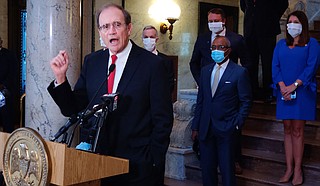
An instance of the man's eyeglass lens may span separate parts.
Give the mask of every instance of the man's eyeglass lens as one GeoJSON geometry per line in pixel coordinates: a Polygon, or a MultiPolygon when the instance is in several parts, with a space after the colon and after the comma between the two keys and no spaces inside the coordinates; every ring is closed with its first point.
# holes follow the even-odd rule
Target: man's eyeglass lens
{"type": "Polygon", "coordinates": [[[105,24],[99,27],[99,29],[103,32],[108,32],[106,31],[110,30],[112,24],[113,28],[114,28],[118,30],[120,29],[123,24],[120,22],[114,22],[110,24],[110,23],[105,24]]]}
{"type": "Polygon", "coordinates": [[[216,46],[218,45],[212,45],[211,48],[211,50],[218,50],[216,49],[221,50],[228,48],[227,46],[221,45],[216,46]]]}

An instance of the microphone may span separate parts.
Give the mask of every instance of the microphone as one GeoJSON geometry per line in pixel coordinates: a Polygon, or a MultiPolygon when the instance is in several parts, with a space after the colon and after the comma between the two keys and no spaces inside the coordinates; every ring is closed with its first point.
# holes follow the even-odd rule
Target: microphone
{"type": "Polygon", "coordinates": [[[106,94],[101,97],[101,98],[103,101],[107,106],[109,112],[111,112],[117,109],[117,107],[118,103],[117,105],[119,94],[117,93],[114,93],[110,94],[106,94]]]}
{"type": "MultiPolygon", "coordinates": [[[[81,121],[76,123],[78,124],[73,128],[68,144],[68,147],[70,147],[73,140],[75,130],[80,123],[81,125],[81,123],[84,119],[88,119],[94,115],[94,114],[97,110],[93,112],[90,111],[89,110],[89,106],[91,105],[93,101],[97,96],[103,86],[106,82],[111,73],[115,70],[116,65],[115,64],[111,64],[108,70],[108,73],[106,77],[97,90],[94,95],[91,99],[87,106],[84,110],[85,111],[81,112],[80,116],[78,117],[78,121],[81,121]],[[90,112],[88,113],[87,113],[88,111],[90,112]],[[85,114],[86,113],[88,114],[85,114]]],[[[95,110],[94,107],[93,110],[95,110]]]]}
{"type": "MultiPolygon", "coordinates": [[[[111,64],[109,68],[107,76],[101,84],[97,91],[95,92],[94,96],[90,101],[86,108],[83,110],[85,111],[80,113],[82,114],[75,114],[70,117],[65,125],[61,127],[57,133],[52,137],[51,136],[50,141],[54,141],[59,138],[62,134],[66,133],[67,131],[73,124],[78,123],[80,122],[77,122],[81,119],[87,119],[91,117],[97,110],[95,109],[89,110],[89,106],[93,101],[96,97],[98,93],[101,89],[110,75],[114,70],[115,68],[115,64],[111,64]]],[[[76,126],[72,132],[71,140],[72,142],[73,134],[74,133],[76,126]]],[[[1,90],[0,93],[0,108],[1,106],[1,101],[2,103],[1,96],[1,90]]]]}
{"type": "Polygon", "coordinates": [[[102,104],[94,105],[92,109],[88,109],[85,113],[82,113],[81,118],[82,120],[86,120],[92,117],[95,113],[101,109],[103,109],[106,105],[106,103],[100,103],[102,104]]]}
{"type": "Polygon", "coordinates": [[[82,113],[86,113],[88,111],[89,107],[92,103],[95,98],[96,98],[98,93],[106,82],[111,73],[114,71],[116,66],[114,65],[116,64],[111,64],[108,70],[108,73],[106,77],[99,87],[95,93],[93,97],[90,101],[89,103],[82,113]]]}
{"type": "MultiPolygon", "coordinates": [[[[82,113],[79,119],[83,119],[85,113],[87,116],[85,117],[86,119],[90,118],[88,117],[89,115],[91,117],[94,113],[93,114],[89,113],[91,112],[87,113],[89,111],[89,107],[92,103],[95,98],[96,98],[98,93],[106,82],[111,73],[114,71],[116,66],[114,65],[116,64],[111,64],[108,70],[108,73],[106,77],[99,87],[95,93],[93,97],[90,101],[89,103],[82,113]]],[[[100,109],[96,110],[94,108],[92,109],[96,111],[95,112],[99,110],[100,109]]]]}

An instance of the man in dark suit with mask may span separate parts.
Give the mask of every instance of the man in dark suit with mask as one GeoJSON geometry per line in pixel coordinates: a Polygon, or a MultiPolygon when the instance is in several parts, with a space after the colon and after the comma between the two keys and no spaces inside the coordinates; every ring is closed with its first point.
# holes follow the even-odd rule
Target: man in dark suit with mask
{"type": "Polygon", "coordinates": [[[168,58],[168,56],[163,53],[159,52],[156,48],[156,45],[159,39],[157,30],[154,26],[150,25],[148,25],[143,28],[142,37],[143,42],[144,46],[145,49],[162,58],[163,58],[164,62],[168,75],[169,83],[171,92],[173,92],[174,88],[174,78],[173,65],[173,61],[168,58]]]}
{"type": "MultiPolygon", "coordinates": [[[[243,37],[240,35],[230,31],[225,28],[226,16],[223,10],[219,8],[213,8],[208,13],[208,26],[211,32],[209,32],[199,36],[195,44],[191,60],[190,65],[191,72],[199,87],[200,85],[199,83],[201,68],[209,64],[215,63],[211,57],[211,51],[210,47],[212,42],[217,35],[227,37],[231,44],[231,52],[229,56],[232,62],[238,63],[238,59],[240,59],[240,64],[244,67],[250,72],[251,70],[249,59],[250,60],[247,50],[245,42],[243,37]]],[[[241,147],[241,130],[237,130],[236,138],[237,138],[236,142],[235,159],[236,164],[235,165],[237,174],[242,174],[241,162],[242,158],[241,147]]]]}
{"type": "Polygon", "coordinates": [[[107,93],[119,93],[119,97],[116,110],[108,114],[101,131],[97,151],[98,153],[129,159],[129,173],[124,175],[116,176],[108,178],[102,181],[102,185],[117,186],[155,185],[162,166],[163,168],[173,122],[173,113],[168,80],[162,58],[159,57],[139,47],[129,39],[132,29],[131,17],[129,13],[120,6],[113,4],[107,4],[100,9],[97,14],[97,22],[99,33],[105,44],[107,49],[91,53],[85,57],[82,71],[73,91],[68,82],[66,76],[69,61],[67,51],[60,51],[58,55],[51,60],[50,64],[55,76],[55,82],[51,83],[48,89],[52,97],[66,117],[78,112],[87,107],[90,100],[93,100],[89,108],[96,104],[101,102],[99,97],[107,93]],[[115,71],[108,77],[107,86],[103,86],[99,92],[99,86],[103,83],[106,78],[106,74],[111,63],[115,63],[115,71]],[[97,90],[99,95],[94,97],[97,90]]]}
{"type": "Polygon", "coordinates": [[[192,140],[199,139],[200,151],[200,163],[202,170],[202,178],[204,186],[218,186],[218,177],[217,168],[219,167],[222,178],[222,184],[225,186],[232,186],[236,185],[234,161],[234,144],[235,140],[234,136],[236,131],[242,127],[251,107],[251,101],[252,97],[249,76],[246,69],[233,62],[229,58],[231,47],[230,41],[225,36],[217,36],[212,44],[212,58],[215,62],[206,66],[201,69],[200,83],[194,117],[192,124],[192,140]]]}
{"type": "Polygon", "coordinates": [[[262,79],[263,85],[262,89],[264,97],[264,101],[268,102],[272,101],[272,91],[271,87],[272,81],[272,69],[271,71],[273,53],[276,43],[277,35],[281,33],[280,24],[280,19],[283,14],[288,6],[288,0],[240,0],[240,5],[241,9],[244,13],[244,36],[249,50],[248,50],[252,60],[250,60],[250,65],[252,69],[249,73],[255,95],[260,95],[258,79],[259,65],[260,58],[261,58],[262,70],[262,79]]]}
{"type": "Polygon", "coordinates": [[[191,72],[198,86],[199,86],[199,80],[200,76],[201,68],[209,64],[214,63],[210,56],[211,52],[210,48],[212,43],[214,39],[217,35],[227,37],[231,43],[232,51],[230,55],[230,59],[237,64],[239,58],[241,65],[248,69],[250,72],[250,67],[248,66],[249,62],[249,57],[247,53],[246,46],[244,39],[241,35],[235,33],[229,30],[225,26],[226,16],[223,10],[219,8],[212,8],[208,13],[208,25],[210,32],[208,32],[199,36],[196,41],[191,59],[189,63],[191,72]]]}

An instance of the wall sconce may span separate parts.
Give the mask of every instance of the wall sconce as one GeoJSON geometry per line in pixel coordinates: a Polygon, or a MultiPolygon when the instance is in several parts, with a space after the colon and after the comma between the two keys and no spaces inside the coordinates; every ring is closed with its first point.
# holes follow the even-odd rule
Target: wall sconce
{"type": "Polygon", "coordinates": [[[160,31],[163,35],[164,34],[168,31],[166,30],[169,30],[169,39],[172,40],[172,38],[173,24],[178,20],[180,19],[174,18],[167,18],[167,20],[170,24],[169,28],[165,23],[161,23],[160,26],[160,31]]]}
{"type": "Polygon", "coordinates": [[[170,24],[169,27],[167,24],[163,23],[160,24],[160,31],[163,35],[164,34],[169,30],[169,37],[170,41],[172,39],[173,25],[179,19],[181,11],[180,7],[172,0],[157,0],[153,5],[149,7],[149,11],[148,12],[151,18],[153,18],[158,21],[161,22],[163,22],[163,20],[167,20],[170,24]]]}

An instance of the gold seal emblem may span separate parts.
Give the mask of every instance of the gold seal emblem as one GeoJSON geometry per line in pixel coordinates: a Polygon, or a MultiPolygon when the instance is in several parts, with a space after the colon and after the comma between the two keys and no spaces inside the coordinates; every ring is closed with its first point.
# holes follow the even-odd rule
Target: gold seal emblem
{"type": "Polygon", "coordinates": [[[4,148],[3,163],[3,172],[6,184],[9,186],[43,186],[47,185],[48,179],[49,165],[46,147],[43,138],[34,130],[30,128],[20,128],[12,132],[7,141],[4,148]]]}

